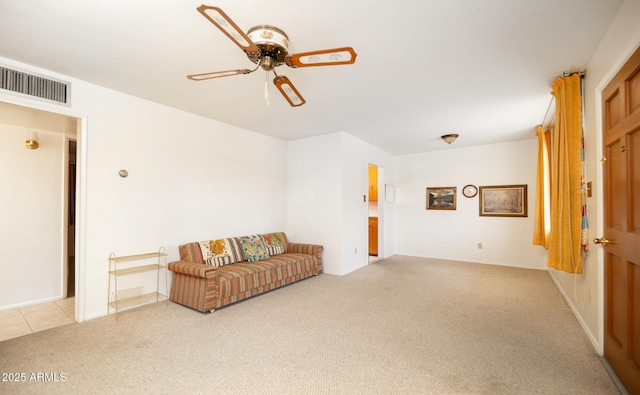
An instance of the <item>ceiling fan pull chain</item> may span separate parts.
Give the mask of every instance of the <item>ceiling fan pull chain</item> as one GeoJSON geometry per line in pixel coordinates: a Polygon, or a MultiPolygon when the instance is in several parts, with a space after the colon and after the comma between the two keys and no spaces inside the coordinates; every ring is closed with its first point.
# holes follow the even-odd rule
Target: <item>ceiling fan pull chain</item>
{"type": "Polygon", "coordinates": [[[267,70],[266,74],[265,89],[265,99],[267,107],[269,106],[269,77],[268,79],[269,74],[267,70]]]}

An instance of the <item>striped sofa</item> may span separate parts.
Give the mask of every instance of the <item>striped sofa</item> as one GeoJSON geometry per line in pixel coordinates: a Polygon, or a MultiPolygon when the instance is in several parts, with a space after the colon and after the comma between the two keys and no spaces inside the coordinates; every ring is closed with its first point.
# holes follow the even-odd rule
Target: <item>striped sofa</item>
{"type": "Polygon", "coordinates": [[[287,240],[285,232],[193,242],[179,246],[180,260],[169,263],[168,268],[174,273],[170,293],[170,299],[175,302],[202,312],[212,312],[216,309],[230,304],[320,273],[322,272],[322,259],[323,245],[292,243],[287,240]]]}

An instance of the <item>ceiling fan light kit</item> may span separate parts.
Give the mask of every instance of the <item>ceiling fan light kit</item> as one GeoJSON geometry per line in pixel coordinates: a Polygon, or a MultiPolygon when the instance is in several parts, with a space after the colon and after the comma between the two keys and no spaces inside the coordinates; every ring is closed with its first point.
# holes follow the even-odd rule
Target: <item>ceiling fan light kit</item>
{"type": "Polygon", "coordinates": [[[249,38],[260,48],[260,53],[255,56],[249,56],[250,60],[257,64],[260,64],[262,68],[268,71],[283,64],[288,53],[288,47],[289,43],[287,35],[281,30],[275,27],[267,25],[262,25],[251,28],[248,32],[249,38]]]}
{"type": "MultiPolygon", "coordinates": [[[[268,73],[272,70],[275,76],[273,82],[284,97],[292,107],[297,107],[306,103],[303,97],[288,78],[277,74],[274,69],[284,64],[292,68],[314,66],[343,65],[354,63],[357,55],[351,47],[346,47],[295,54],[288,54],[289,39],[286,33],[277,27],[269,25],[261,25],[253,27],[245,34],[220,8],[206,5],[202,5],[196,9],[219,29],[246,53],[247,57],[258,66],[252,70],[246,69],[230,70],[187,75],[190,80],[199,81],[254,72],[260,67],[268,73]]],[[[265,88],[265,99],[268,105],[268,88],[265,88]]]]}

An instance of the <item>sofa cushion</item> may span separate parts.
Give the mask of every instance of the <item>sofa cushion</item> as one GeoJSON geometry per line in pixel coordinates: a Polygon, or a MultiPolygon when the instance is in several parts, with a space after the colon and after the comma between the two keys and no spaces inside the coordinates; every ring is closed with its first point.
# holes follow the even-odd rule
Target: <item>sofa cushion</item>
{"type": "MultiPolygon", "coordinates": [[[[252,289],[257,289],[272,284],[278,286],[288,283],[287,279],[293,278],[298,279],[304,278],[318,273],[317,268],[317,258],[311,255],[303,254],[285,253],[255,263],[242,262],[227,266],[217,272],[219,284],[218,297],[224,300],[229,299],[233,299],[234,295],[245,293],[250,293],[252,289]]],[[[273,287],[267,287],[268,290],[273,287]]]]}
{"type": "Polygon", "coordinates": [[[270,258],[267,250],[261,237],[257,235],[253,236],[243,237],[240,240],[244,254],[245,259],[249,262],[255,262],[270,258]]]}
{"type": "Polygon", "coordinates": [[[180,261],[183,261],[204,264],[205,263],[202,254],[202,250],[199,242],[191,242],[179,246],[180,261]]]}
{"type": "Polygon", "coordinates": [[[260,235],[270,256],[278,255],[285,253],[285,244],[286,238],[282,232],[277,232],[275,233],[269,233],[260,235]]]}
{"type": "Polygon", "coordinates": [[[244,258],[241,248],[235,238],[228,238],[224,239],[221,239],[202,241],[198,243],[200,247],[204,263],[212,266],[219,267],[242,261],[244,258]]]}

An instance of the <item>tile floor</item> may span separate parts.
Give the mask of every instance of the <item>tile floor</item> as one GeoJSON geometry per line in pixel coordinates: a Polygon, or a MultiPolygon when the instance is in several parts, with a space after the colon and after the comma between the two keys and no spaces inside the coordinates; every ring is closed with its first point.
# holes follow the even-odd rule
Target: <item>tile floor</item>
{"type": "Polygon", "coordinates": [[[40,331],[76,322],[75,319],[75,298],[71,297],[62,300],[25,307],[13,310],[0,311],[0,341],[7,340],[40,331]]]}

